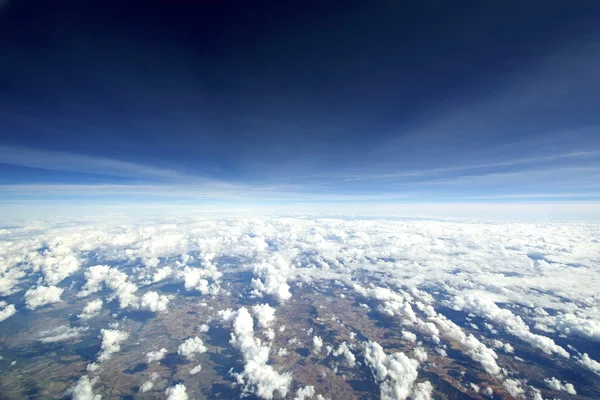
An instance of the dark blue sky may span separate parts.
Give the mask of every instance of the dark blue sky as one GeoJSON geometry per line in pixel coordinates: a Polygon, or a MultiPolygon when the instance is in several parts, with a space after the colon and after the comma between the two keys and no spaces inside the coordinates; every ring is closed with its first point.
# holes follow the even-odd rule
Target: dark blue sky
{"type": "Polygon", "coordinates": [[[464,199],[600,199],[600,5],[592,1],[423,1],[252,1],[40,1],[16,0],[4,2],[0,11],[0,179],[4,199],[91,197],[221,199],[291,201],[323,200],[432,201],[464,199]]]}

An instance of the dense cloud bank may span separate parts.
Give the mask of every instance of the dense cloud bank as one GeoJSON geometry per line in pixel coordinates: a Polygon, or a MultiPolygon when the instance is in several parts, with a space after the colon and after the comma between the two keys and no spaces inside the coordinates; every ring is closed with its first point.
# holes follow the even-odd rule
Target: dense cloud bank
{"type": "MultiPolygon", "coordinates": [[[[78,304],[71,321],[39,330],[33,339],[47,346],[59,342],[76,342],[87,335],[95,336],[100,352],[68,392],[76,399],[98,399],[94,388],[102,384],[102,367],[127,345],[133,333],[119,327],[117,319],[127,312],[147,313],[151,319],[168,316],[182,296],[200,296],[203,306],[211,308],[214,320],[198,321],[193,334],[180,339],[171,349],[160,343],[137,350],[143,343],[131,343],[132,351],[140,351],[140,359],[158,369],[169,353],[177,353],[188,365],[185,374],[201,376],[205,371],[199,359],[211,351],[205,337],[215,323],[232,332],[229,343],[244,364],[227,375],[244,392],[268,399],[280,397],[320,398],[319,387],[295,380],[294,371],[276,365],[277,356],[283,360],[288,349],[276,346],[277,337],[290,334],[289,345],[303,341],[310,357],[327,359],[346,368],[368,367],[383,399],[428,399],[434,397],[434,386],[419,374],[430,362],[432,355],[447,358],[450,348],[473,360],[496,388],[514,396],[539,396],[549,390],[574,394],[578,388],[560,377],[546,376],[545,387],[535,388],[512,372],[502,357],[517,357],[521,348],[600,376],[600,365],[593,354],[579,351],[576,344],[583,341],[600,342],[600,241],[600,224],[551,222],[531,223],[460,220],[357,219],[298,217],[190,218],[177,220],[137,221],[115,217],[115,221],[91,220],[80,222],[31,222],[0,231],[0,324],[9,324],[22,313],[41,319],[44,313],[78,304]],[[279,324],[280,310],[292,306],[300,290],[332,294],[337,287],[341,298],[351,297],[362,314],[399,322],[398,336],[411,350],[398,351],[367,336],[353,342],[355,335],[334,342],[321,332],[291,332],[279,324]],[[244,273],[248,278],[238,293],[231,292],[231,276],[244,273]],[[241,302],[229,310],[210,300],[222,296],[241,302]],[[458,323],[450,311],[466,318],[467,323],[458,323]],[[161,290],[163,284],[177,288],[166,293],[161,290]],[[97,320],[105,321],[100,329],[94,325],[97,320]]],[[[185,382],[159,380],[155,371],[140,382],[139,392],[158,392],[169,399],[187,399],[194,388],[185,382]]],[[[473,384],[469,390],[484,394],[493,389],[473,384]]]]}

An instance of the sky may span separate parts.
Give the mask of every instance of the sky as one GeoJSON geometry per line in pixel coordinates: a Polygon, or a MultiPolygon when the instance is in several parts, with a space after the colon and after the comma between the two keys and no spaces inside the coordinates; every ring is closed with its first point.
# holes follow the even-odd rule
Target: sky
{"type": "Polygon", "coordinates": [[[579,210],[579,218],[593,212],[600,216],[600,5],[590,1],[503,2],[399,1],[148,1],[144,2],[11,0],[0,2],[0,200],[5,216],[16,207],[28,211],[41,206],[51,214],[53,205],[144,204],[207,206],[260,204],[268,207],[326,205],[331,211],[355,203],[370,210],[398,205],[435,204],[515,207],[579,210]]]}

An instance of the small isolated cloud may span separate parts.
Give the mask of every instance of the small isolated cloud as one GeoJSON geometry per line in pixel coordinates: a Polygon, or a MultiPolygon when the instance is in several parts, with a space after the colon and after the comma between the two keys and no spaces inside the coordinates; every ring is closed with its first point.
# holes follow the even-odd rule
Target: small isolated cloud
{"type": "Polygon", "coordinates": [[[321,337],[317,336],[313,336],[313,352],[316,354],[320,353],[322,349],[323,345],[323,341],[321,337]]]}
{"type": "Polygon", "coordinates": [[[253,273],[258,277],[252,279],[253,294],[260,297],[264,295],[270,295],[280,302],[284,302],[292,297],[289,284],[288,286],[286,275],[290,273],[292,268],[289,263],[283,260],[279,255],[272,260],[255,264],[253,268],[253,273]]]}
{"type": "Polygon", "coordinates": [[[101,394],[94,394],[93,387],[97,383],[97,378],[89,379],[87,375],[84,375],[70,388],[67,391],[66,395],[71,395],[73,400],[101,400],[101,394]]]}
{"type": "Polygon", "coordinates": [[[186,392],[186,387],[181,383],[179,383],[166,389],[165,393],[167,396],[167,400],[188,400],[189,398],[188,394],[186,392]]]}
{"type": "Polygon", "coordinates": [[[154,283],[162,281],[172,276],[174,271],[171,267],[166,266],[155,271],[152,277],[152,282],[154,283]]]}
{"type": "Polygon", "coordinates": [[[524,397],[525,392],[521,385],[521,381],[514,379],[506,379],[503,383],[503,385],[509,394],[514,397],[520,397],[520,398],[524,397]]]}
{"type": "Polygon", "coordinates": [[[177,352],[178,354],[183,356],[189,360],[193,360],[196,354],[206,353],[207,349],[204,345],[202,340],[198,337],[194,337],[192,338],[188,338],[186,341],[179,345],[177,352]]]}
{"type": "Polygon", "coordinates": [[[79,318],[85,320],[90,319],[97,315],[100,311],[101,310],[103,305],[103,301],[101,299],[97,299],[87,303],[87,304],[84,308],[81,314],[79,314],[79,318]]]}
{"type": "Polygon", "coordinates": [[[142,384],[139,389],[140,392],[143,393],[150,391],[154,386],[154,382],[159,376],[158,372],[154,372],[150,375],[149,379],[142,384]]]}
{"type": "Polygon", "coordinates": [[[71,327],[68,325],[63,325],[51,329],[40,332],[38,336],[38,340],[45,343],[50,343],[70,340],[78,338],[85,332],[90,328],[86,327],[71,327]]]}
{"type": "Polygon", "coordinates": [[[294,400],[300,400],[311,399],[315,395],[315,391],[314,387],[315,386],[309,385],[302,388],[298,389],[294,398],[294,400]]]}
{"type": "Polygon", "coordinates": [[[64,289],[53,286],[39,286],[33,289],[30,289],[26,292],[24,297],[27,309],[34,310],[43,306],[61,301],[61,296],[64,290],[64,289]]]}
{"type": "Polygon", "coordinates": [[[168,296],[164,295],[161,295],[155,291],[149,291],[144,294],[141,299],[140,304],[140,308],[143,310],[147,310],[153,312],[160,312],[164,313],[168,312],[168,304],[170,300],[168,296]]]}
{"type": "Polygon", "coordinates": [[[15,306],[11,304],[7,304],[6,302],[2,301],[0,301],[0,307],[2,308],[0,311],[0,322],[4,321],[15,314],[16,310],[15,306]]]}
{"type": "Polygon", "coordinates": [[[417,339],[416,334],[413,333],[409,331],[404,330],[402,333],[402,338],[412,343],[415,343],[417,339]]]}
{"type": "Polygon", "coordinates": [[[191,374],[189,375],[194,375],[200,372],[202,368],[201,364],[198,364],[198,365],[191,369],[189,373],[191,374]]]}
{"type": "Polygon", "coordinates": [[[567,382],[561,383],[557,378],[553,377],[552,378],[544,380],[547,386],[552,389],[558,391],[564,391],[575,396],[577,393],[573,385],[573,384],[567,382]]]}
{"type": "Polygon", "coordinates": [[[158,362],[164,358],[168,352],[166,348],[162,348],[159,350],[155,351],[151,351],[147,353],[146,354],[147,363],[149,364],[153,362],[158,362]]]}
{"type": "Polygon", "coordinates": [[[102,329],[101,332],[102,339],[101,350],[98,355],[98,361],[102,362],[109,359],[111,355],[119,351],[120,351],[120,343],[128,339],[129,335],[127,332],[122,331],[114,329],[102,329]]]}

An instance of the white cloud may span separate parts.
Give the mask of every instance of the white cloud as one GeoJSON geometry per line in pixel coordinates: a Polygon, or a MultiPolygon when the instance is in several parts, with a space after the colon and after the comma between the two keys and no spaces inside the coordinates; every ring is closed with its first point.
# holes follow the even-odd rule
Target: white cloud
{"type": "Polygon", "coordinates": [[[356,359],[354,355],[350,350],[346,342],[342,342],[337,349],[333,351],[333,355],[337,357],[338,356],[343,355],[346,361],[349,366],[354,366],[356,363],[356,359]]]}
{"type": "Polygon", "coordinates": [[[150,376],[149,379],[142,384],[139,389],[140,392],[143,393],[147,392],[153,389],[154,385],[154,381],[160,376],[157,372],[153,372],[150,376]]]}
{"type": "Polygon", "coordinates": [[[514,335],[530,344],[548,354],[554,353],[566,358],[571,357],[565,349],[558,345],[550,338],[530,332],[529,328],[519,316],[515,316],[509,309],[500,309],[488,295],[481,293],[469,293],[454,297],[453,305],[456,310],[464,310],[479,315],[504,326],[507,332],[514,335]]]}
{"type": "Polygon", "coordinates": [[[303,386],[305,387],[298,389],[294,398],[294,400],[301,400],[310,399],[315,395],[315,391],[314,386],[310,385],[306,386],[303,386]]]}
{"type": "Polygon", "coordinates": [[[277,372],[273,366],[268,363],[270,348],[269,346],[262,344],[261,340],[255,337],[254,332],[254,325],[253,318],[245,307],[241,307],[235,314],[233,321],[233,326],[234,330],[230,343],[243,354],[245,364],[243,372],[233,374],[236,377],[238,384],[243,385],[244,392],[251,393],[268,400],[273,399],[277,392],[283,397],[287,396],[292,379],[291,374],[277,372]]]}
{"type": "MultiPolygon", "coordinates": [[[[380,385],[380,396],[382,400],[403,400],[409,398],[413,392],[418,374],[417,369],[419,365],[418,361],[410,358],[401,352],[386,355],[381,346],[377,342],[369,341],[365,347],[365,360],[372,372],[375,379],[380,385]]],[[[424,393],[422,388],[416,387],[420,397],[424,393]]]]}
{"type": "Polygon", "coordinates": [[[120,351],[120,343],[128,339],[129,335],[127,332],[122,331],[114,329],[101,329],[102,342],[101,346],[101,350],[98,355],[98,362],[102,362],[109,359],[111,355],[119,351],[120,351]]]}
{"type": "Polygon", "coordinates": [[[413,333],[409,331],[404,330],[403,332],[402,330],[402,335],[401,335],[403,339],[408,341],[412,343],[415,343],[417,339],[416,335],[413,333]]]}
{"type": "Polygon", "coordinates": [[[151,351],[147,353],[146,354],[147,363],[149,364],[153,362],[158,362],[164,358],[168,352],[166,348],[162,348],[160,349],[155,351],[151,351]]]}
{"type": "Polygon", "coordinates": [[[85,320],[90,319],[97,315],[102,308],[104,302],[100,299],[96,299],[87,303],[87,304],[84,308],[82,314],[79,315],[79,318],[85,320]]]}
{"type": "Polygon", "coordinates": [[[290,264],[281,257],[277,255],[269,260],[254,264],[253,271],[257,278],[252,278],[252,286],[254,289],[253,293],[258,296],[269,295],[280,302],[284,302],[292,297],[286,275],[292,272],[290,264]]]}
{"type": "Polygon", "coordinates": [[[548,387],[554,390],[559,391],[564,391],[568,393],[573,395],[577,394],[577,393],[573,385],[573,384],[566,382],[561,384],[560,380],[559,380],[554,377],[552,377],[552,378],[544,380],[548,387]]]}
{"type": "Polygon", "coordinates": [[[177,353],[185,357],[189,360],[193,360],[196,354],[200,354],[206,352],[207,350],[206,346],[204,346],[203,341],[198,337],[189,338],[181,344],[180,344],[178,348],[177,353]]]}
{"type": "Polygon", "coordinates": [[[269,304],[265,303],[263,304],[253,305],[252,309],[257,318],[258,322],[258,326],[265,329],[270,327],[275,320],[275,308],[272,308],[269,304]]]}
{"type": "Polygon", "coordinates": [[[503,385],[508,392],[512,397],[519,397],[523,398],[525,392],[521,385],[521,381],[514,379],[506,379],[503,383],[503,385]]]}
{"type": "Polygon", "coordinates": [[[198,364],[190,370],[190,375],[194,375],[200,372],[202,368],[201,364],[198,364]]]}
{"type": "Polygon", "coordinates": [[[88,330],[88,327],[71,327],[68,325],[63,325],[51,329],[39,332],[38,336],[38,340],[45,343],[50,343],[70,340],[78,338],[85,332],[88,330]]]}
{"type": "Polygon", "coordinates": [[[588,353],[584,353],[578,361],[580,364],[599,375],[600,375],[600,362],[597,361],[589,357],[588,353]]]}
{"type": "Polygon", "coordinates": [[[167,396],[167,400],[188,400],[189,398],[188,394],[186,392],[186,387],[181,383],[179,383],[175,385],[167,388],[165,392],[167,396]]]}
{"type": "Polygon", "coordinates": [[[97,383],[97,378],[89,379],[87,375],[84,375],[70,388],[67,390],[67,394],[70,394],[74,400],[100,400],[102,395],[93,393],[93,386],[97,383]]]}
{"type": "Polygon", "coordinates": [[[323,345],[323,341],[321,337],[317,336],[313,336],[313,341],[312,339],[313,347],[313,352],[316,354],[320,353],[322,349],[323,345]]]}
{"type": "Polygon", "coordinates": [[[173,269],[170,267],[166,266],[164,267],[156,270],[153,275],[152,280],[154,283],[162,281],[172,276],[173,274],[173,269]]]}
{"type": "Polygon", "coordinates": [[[160,312],[164,313],[168,312],[168,304],[170,300],[168,296],[164,295],[161,295],[155,291],[147,291],[142,297],[140,303],[140,308],[143,310],[147,310],[153,312],[160,312]]]}
{"type": "Polygon", "coordinates": [[[61,296],[64,290],[63,288],[59,288],[55,286],[39,286],[33,289],[30,289],[26,292],[24,297],[27,308],[31,310],[36,310],[35,309],[49,304],[56,303],[61,301],[61,296]]]}
{"type": "Polygon", "coordinates": [[[6,302],[2,301],[0,301],[0,307],[3,307],[0,311],[0,322],[4,321],[15,314],[16,310],[15,306],[11,304],[7,304],[6,302]]]}

